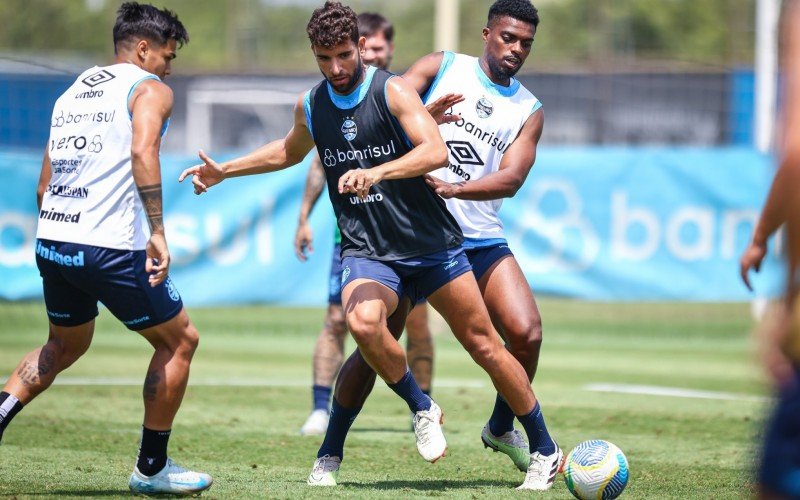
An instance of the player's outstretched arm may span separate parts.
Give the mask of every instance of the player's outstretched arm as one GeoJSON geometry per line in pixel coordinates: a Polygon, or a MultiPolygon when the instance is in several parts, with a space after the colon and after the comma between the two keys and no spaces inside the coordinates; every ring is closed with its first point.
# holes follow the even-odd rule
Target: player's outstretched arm
{"type": "Polygon", "coordinates": [[[312,137],[307,127],[303,105],[303,97],[301,94],[294,108],[294,124],[286,137],[269,143],[244,156],[219,164],[200,150],[199,155],[204,163],[189,168],[183,171],[179,177],[180,182],[191,175],[196,194],[202,194],[210,187],[219,183],[227,178],[278,171],[299,163],[311,149],[314,144],[312,137]]]}
{"type": "Polygon", "coordinates": [[[497,171],[475,180],[456,183],[445,182],[431,176],[426,176],[427,183],[443,198],[455,198],[469,200],[494,200],[509,197],[513,197],[524,183],[535,161],[537,148],[543,130],[544,116],[541,107],[529,117],[517,137],[505,153],[497,171]]]}
{"type": "Polygon", "coordinates": [[[402,78],[392,78],[387,82],[386,93],[389,110],[398,121],[414,148],[402,157],[373,168],[348,171],[339,179],[339,193],[351,192],[365,198],[371,186],[381,181],[416,177],[446,165],[448,157],[445,145],[439,133],[437,124],[425,108],[413,87],[402,78]]]}
{"type": "Polygon", "coordinates": [[[326,179],[323,165],[318,155],[314,155],[307,176],[302,200],[300,210],[295,238],[295,252],[298,259],[304,263],[307,259],[307,253],[313,253],[313,234],[308,219],[324,188],[326,179]]]}
{"type": "Polygon", "coordinates": [[[785,52],[782,57],[784,65],[784,95],[780,129],[779,152],[781,160],[763,209],[750,243],[740,259],[740,275],[746,286],[752,290],[749,274],[750,269],[758,271],[767,252],[767,240],[786,222],[790,251],[789,259],[792,270],[800,264],[800,255],[795,257],[794,253],[800,254],[800,221],[795,221],[800,205],[796,191],[796,186],[800,185],[800,109],[800,30],[797,25],[800,21],[800,4],[796,2],[788,6],[782,27],[785,38],[785,52]]]}
{"type": "Polygon", "coordinates": [[[162,189],[160,158],[161,132],[172,111],[173,97],[171,89],[162,82],[155,80],[146,80],[137,87],[129,103],[132,119],[132,137],[131,150],[132,174],[150,227],[151,235],[146,248],[147,255],[146,270],[150,274],[149,281],[151,286],[156,286],[166,279],[170,262],[170,256],[165,237],[163,218],[162,189]]]}

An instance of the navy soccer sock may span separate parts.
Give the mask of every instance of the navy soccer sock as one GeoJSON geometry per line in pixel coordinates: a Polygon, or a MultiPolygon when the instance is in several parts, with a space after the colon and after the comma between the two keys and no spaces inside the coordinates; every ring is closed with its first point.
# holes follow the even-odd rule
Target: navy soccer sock
{"type": "Polygon", "coordinates": [[[540,407],[538,400],[532,411],[526,415],[516,416],[525,430],[529,441],[529,447],[531,452],[538,452],[543,455],[551,455],[555,453],[556,447],[555,443],[548,433],[540,407]]]}
{"type": "Polygon", "coordinates": [[[23,406],[16,397],[6,392],[0,392],[0,439],[1,441],[4,430],[17,413],[22,410],[23,406]]]}
{"type": "Polygon", "coordinates": [[[333,398],[328,427],[322,444],[317,454],[317,458],[327,455],[336,456],[343,459],[343,450],[346,437],[352,424],[361,410],[361,407],[352,409],[341,406],[335,398],[333,398]]]}
{"type": "Polygon", "coordinates": [[[152,430],[143,426],[142,431],[142,436],[137,465],[139,472],[146,476],[152,476],[158,473],[165,467],[167,460],[167,446],[171,430],[161,431],[152,430]]]}
{"type": "Polygon", "coordinates": [[[332,387],[328,387],[320,385],[313,385],[312,389],[313,393],[313,404],[314,402],[313,410],[325,410],[327,413],[329,406],[329,402],[331,398],[332,391],[332,387]]]}
{"type": "Polygon", "coordinates": [[[514,428],[513,424],[515,416],[512,410],[502,396],[498,393],[497,395],[493,412],[489,420],[489,429],[494,436],[500,436],[508,432],[511,432],[514,428]]]}
{"type": "Polygon", "coordinates": [[[402,379],[394,384],[386,384],[407,403],[412,413],[429,410],[432,403],[432,399],[424,393],[419,387],[410,371],[408,369],[402,379]]]}

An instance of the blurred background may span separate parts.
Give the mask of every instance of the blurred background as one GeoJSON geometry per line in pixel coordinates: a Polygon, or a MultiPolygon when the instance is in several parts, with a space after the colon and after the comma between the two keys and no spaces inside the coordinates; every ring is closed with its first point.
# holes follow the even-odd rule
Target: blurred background
{"type": "MultiPolygon", "coordinates": [[[[524,188],[502,210],[509,240],[534,289],[541,294],[596,300],[746,301],[752,298],[737,277],[737,261],[751,231],[772,176],[770,149],[775,104],[777,0],[538,0],[540,23],[532,53],[518,77],[544,104],[546,123],[537,162],[524,188]]],[[[223,158],[247,151],[287,133],[296,96],[320,80],[304,29],[317,0],[165,0],[158,3],[176,11],[190,33],[190,42],[180,50],[167,83],[176,91],[173,118],[163,146],[165,179],[193,163],[198,148],[223,158]]],[[[17,299],[39,298],[41,291],[32,256],[36,212],[34,192],[54,100],[85,68],[112,62],[111,30],[119,0],[3,0],[0,11],[0,168],[4,175],[0,207],[0,298],[17,299]]],[[[323,304],[333,221],[327,200],[315,211],[316,251],[309,264],[298,263],[291,248],[306,167],[302,166],[281,173],[229,183],[200,201],[186,187],[165,181],[168,237],[175,257],[174,275],[190,305],[259,302],[314,305],[323,304]],[[205,283],[212,275],[217,286],[211,291],[205,283]]],[[[401,72],[418,58],[434,50],[447,49],[479,56],[483,46],[481,35],[490,2],[478,0],[354,0],[348,3],[357,11],[380,11],[394,23],[396,50],[391,70],[401,72]]],[[[779,240],[756,283],[758,296],[768,297],[779,291],[779,240]]]]}

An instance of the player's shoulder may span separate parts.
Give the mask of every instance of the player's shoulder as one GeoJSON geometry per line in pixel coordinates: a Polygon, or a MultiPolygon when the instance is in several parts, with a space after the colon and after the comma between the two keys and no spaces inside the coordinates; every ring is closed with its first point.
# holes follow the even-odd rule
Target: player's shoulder
{"type": "Polygon", "coordinates": [[[141,81],[137,86],[134,92],[138,92],[141,94],[148,93],[155,97],[172,100],[173,96],[173,91],[169,86],[159,79],[155,78],[148,78],[141,81]]]}

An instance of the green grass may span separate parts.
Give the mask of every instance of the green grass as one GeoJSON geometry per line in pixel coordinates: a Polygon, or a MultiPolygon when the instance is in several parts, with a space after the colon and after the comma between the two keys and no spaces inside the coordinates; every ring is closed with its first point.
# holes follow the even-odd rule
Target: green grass
{"type": "MultiPolygon", "coordinates": [[[[439,322],[434,322],[436,357],[434,395],[445,411],[449,456],[433,465],[424,462],[416,453],[407,407],[380,382],[349,435],[338,489],[309,489],[304,483],[322,438],[300,437],[297,432],[310,408],[311,353],[323,310],[252,307],[190,310],[190,314],[201,332],[201,343],[192,368],[192,378],[171,439],[170,454],[178,462],[213,474],[216,483],[204,498],[396,497],[521,497],[514,489],[523,478],[507,457],[484,450],[478,435],[492,408],[494,393],[487,378],[439,322]]],[[[615,442],[628,456],[632,474],[624,498],[739,498],[751,495],[754,455],[765,404],[754,400],[719,400],[592,392],[584,389],[589,382],[651,385],[762,396],[768,391],[752,355],[748,332],[751,325],[747,306],[739,304],[597,304],[545,299],[540,304],[545,324],[545,344],[535,385],[550,429],[565,451],[584,439],[601,438],[615,442]]],[[[137,448],[142,409],[140,384],[149,358],[149,345],[102,311],[91,350],[59,379],[65,382],[104,378],[136,385],[56,385],[27,407],[8,428],[0,449],[0,495],[22,498],[46,494],[66,497],[127,496],[127,480],[137,448]]],[[[0,304],[0,379],[10,373],[20,358],[46,338],[46,319],[42,304],[0,304]]],[[[571,497],[560,478],[552,490],[535,496],[565,499],[571,497]]]]}

